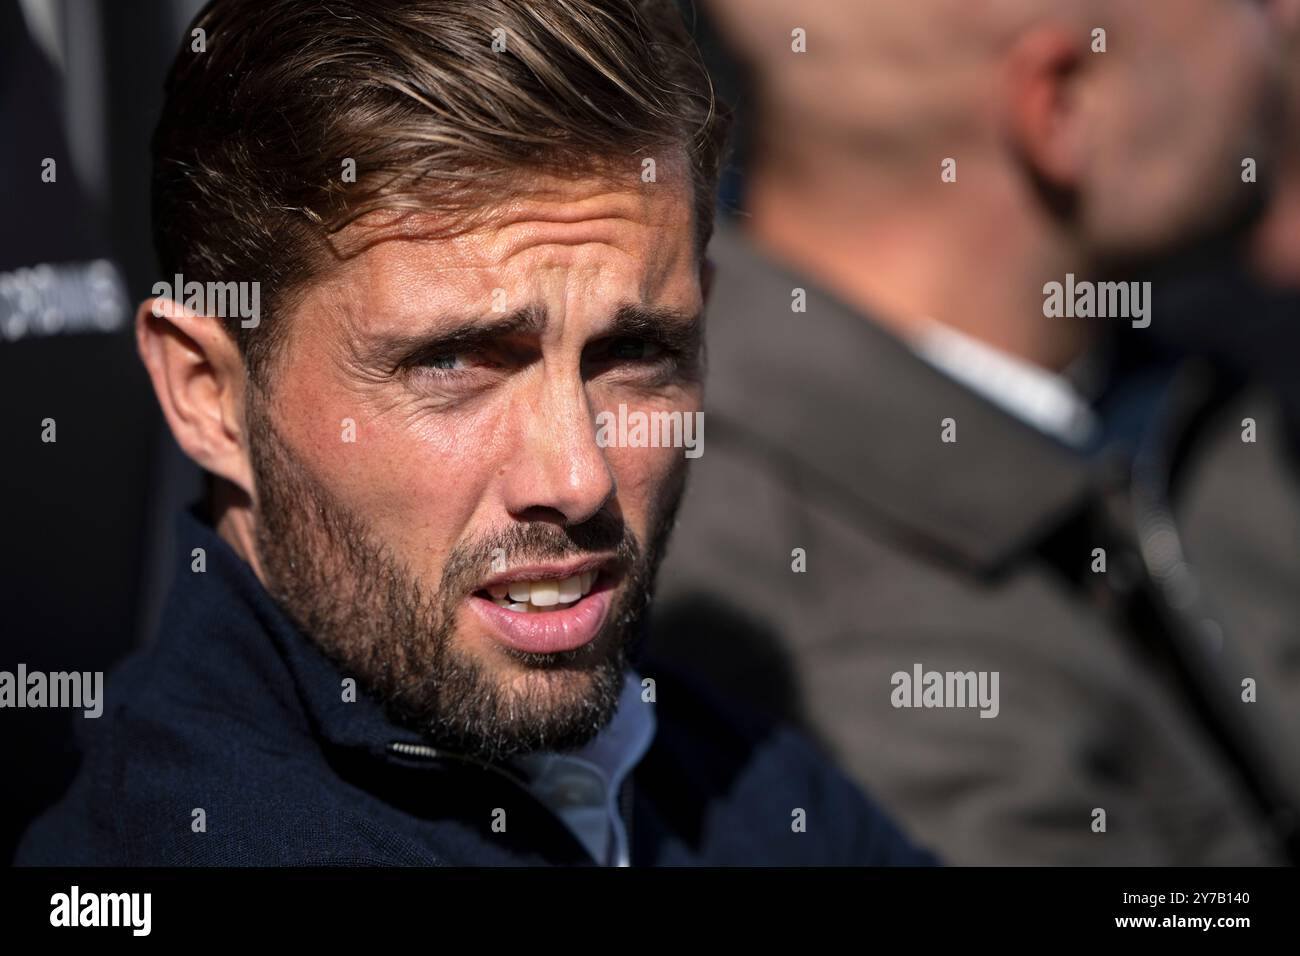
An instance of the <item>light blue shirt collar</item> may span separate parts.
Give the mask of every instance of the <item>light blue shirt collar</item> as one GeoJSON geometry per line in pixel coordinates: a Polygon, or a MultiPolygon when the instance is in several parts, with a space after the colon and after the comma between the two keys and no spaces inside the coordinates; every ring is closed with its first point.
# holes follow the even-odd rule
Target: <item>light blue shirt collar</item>
{"type": "Polygon", "coordinates": [[[652,703],[642,701],[640,676],[630,669],[626,675],[614,718],[587,744],[572,751],[537,753],[518,758],[511,763],[528,779],[528,789],[560,818],[600,865],[629,866],[630,846],[619,806],[619,795],[624,782],[647,751],[657,730],[652,703]]]}

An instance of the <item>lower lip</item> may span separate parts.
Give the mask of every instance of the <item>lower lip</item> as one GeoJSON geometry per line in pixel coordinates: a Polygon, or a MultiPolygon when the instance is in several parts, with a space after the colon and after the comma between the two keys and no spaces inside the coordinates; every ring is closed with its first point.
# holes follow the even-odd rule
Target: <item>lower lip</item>
{"type": "Polygon", "coordinates": [[[492,601],[475,595],[469,599],[470,605],[487,624],[497,640],[516,650],[534,653],[553,653],[575,649],[589,643],[599,633],[610,605],[610,591],[601,589],[590,593],[568,608],[542,612],[515,612],[501,607],[492,601]]]}

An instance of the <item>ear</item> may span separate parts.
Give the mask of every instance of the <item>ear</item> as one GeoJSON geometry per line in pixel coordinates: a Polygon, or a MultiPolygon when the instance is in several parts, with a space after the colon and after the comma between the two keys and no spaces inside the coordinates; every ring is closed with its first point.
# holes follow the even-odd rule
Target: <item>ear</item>
{"type": "Polygon", "coordinates": [[[1047,24],[1027,30],[1015,40],[1004,61],[1005,127],[1014,149],[1041,181],[1059,189],[1073,189],[1080,184],[1085,174],[1088,145],[1087,113],[1080,87],[1088,49],[1080,34],[1061,25],[1047,24]]]}
{"type": "Polygon", "coordinates": [[[171,432],[186,455],[204,469],[226,479],[251,496],[253,486],[243,418],[244,391],[246,387],[244,367],[235,341],[219,324],[225,320],[197,314],[168,298],[149,298],[137,310],[135,326],[137,346],[171,432]]]}
{"type": "Polygon", "coordinates": [[[713,260],[706,255],[701,261],[700,270],[700,278],[703,301],[706,307],[710,300],[716,273],[716,266],[713,260]]]}

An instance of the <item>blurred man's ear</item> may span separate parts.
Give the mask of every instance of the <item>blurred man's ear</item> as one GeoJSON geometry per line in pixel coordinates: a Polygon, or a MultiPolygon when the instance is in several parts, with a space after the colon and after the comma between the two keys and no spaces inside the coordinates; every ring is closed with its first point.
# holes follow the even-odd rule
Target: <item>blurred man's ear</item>
{"type": "Polygon", "coordinates": [[[1005,122],[1006,131],[1016,152],[1042,182],[1059,190],[1073,190],[1084,178],[1088,144],[1088,112],[1080,82],[1087,52],[1078,34],[1059,25],[1044,25],[1027,30],[1013,43],[1004,62],[1004,101],[1008,107],[1005,122]]]}
{"type": "Polygon", "coordinates": [[[148,371],[167,424],[183,452],[202,468],[227,480],[252,496],[251,469],[246,445],[243,412],[245,372],[236,342],[219,324],[226,320],[199,315],[167,298],[149,298],[137,310],[135,328],[138,351],[148,371]]]}

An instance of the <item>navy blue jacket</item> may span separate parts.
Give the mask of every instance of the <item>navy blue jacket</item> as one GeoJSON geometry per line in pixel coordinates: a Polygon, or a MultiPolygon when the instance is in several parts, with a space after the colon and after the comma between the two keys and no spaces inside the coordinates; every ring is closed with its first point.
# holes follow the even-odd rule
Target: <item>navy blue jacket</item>
{"type": "MultiPolygon", "coordinates": [[[[184,514],[179,527],[179,567],[155,644],[129,657],[106,683],[104,716],[79,720],[85,759],[68,794],[32,826],[20,845],[16,863],[43,865],[514,865],[594,863],[563,823],[506,772],[453,754],[414,757],[393,751],[393,743],[422,744],[419,736],[390,721],[373,698],[342,701],[342,675],[290,621],[241,558],[196,514],[184,514]],[[191,572],[190,553],[195,546],[206,549],[206,573],[191,572]],[[492,810],[506,809],[507,832],[492,832],[492,810]],[[206,832],[193,832],[196,809],[203,809],[206,832]]],[[[722,708],[688,680],[651,669],[656,679],[657,737],[621,793],[633,865],[889,864],[930,862],[849,782],[791,730],[767,727],[722,708]],[[793,808],[806,810],[806,832],[792,831],[793,808]]]]}

